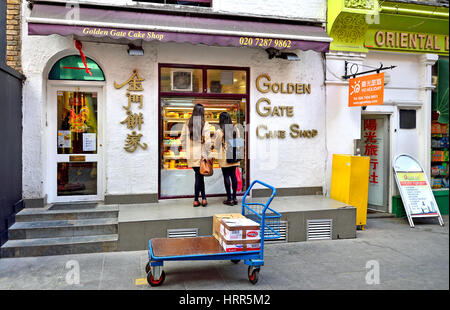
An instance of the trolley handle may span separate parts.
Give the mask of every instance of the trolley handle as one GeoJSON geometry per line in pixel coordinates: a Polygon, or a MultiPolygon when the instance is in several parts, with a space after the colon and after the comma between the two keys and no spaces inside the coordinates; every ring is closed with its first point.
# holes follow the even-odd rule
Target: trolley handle
{"type": "Polygon", "coordinates": [[[249,187],[245,193],[243,197],[243,203],[245,203],[245,200],[248,195],[255,184],[258,183],[272,190],[272,194],[270,197],[269,202],[265,205],[267,206],[269,205],[271,201],[274,197],[276,193],[276,189],[272,186],[263,182],[258,180],[254,180],[249,187]]]}

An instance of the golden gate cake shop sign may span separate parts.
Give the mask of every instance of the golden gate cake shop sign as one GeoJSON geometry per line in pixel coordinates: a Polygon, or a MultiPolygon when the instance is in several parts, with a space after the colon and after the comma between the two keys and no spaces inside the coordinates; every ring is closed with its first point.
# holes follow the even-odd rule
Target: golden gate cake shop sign
{"type": "MultiPolygon", "coordinates": [[[[267,94],[271,93],[275,94],[300,95],[307,95],[311,94],[311,84],[272,81],[270,75],[266,74],[260,74],[256,80],[256,87],[259,92],[263,94],[267,94]]],[[[298,123],[293,123],[289,126],[289,130],[275,129],[270,128],[265,124],[259,124],[256,129],[256,134],[259,139],[271,139],[273,138],[284,139],[288,136],[295,139],[302,138],[314,138],[319,132],[315,129],[301,129],[298,123]]],[[[270,118],[274,117],[279,118],[292,118],[294,115],[294,106],[286,105],[274,105],[268,97],[261,97],[256,103],[256,111],[259,116],[266,118],[270,118]]]]}

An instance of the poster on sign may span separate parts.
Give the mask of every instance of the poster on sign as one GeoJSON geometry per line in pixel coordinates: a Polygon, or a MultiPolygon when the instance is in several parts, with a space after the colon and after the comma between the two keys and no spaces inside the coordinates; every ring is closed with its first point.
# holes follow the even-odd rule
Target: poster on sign
{"type": "Polygon", "coordinates": [[[437,217],[441,226],[444,224],[437,204],[427,178],[419,162],[409,155],[402,154],[396,157],[393,165],[395,177],[410,226],[414,228],[413,218],[424,217],[437,217]]]}
{"type": "Polygon", "coordinates": [[[384,93],[384,73],[375,74],[354,78],[349,79],[349,107],[357,107],[375,105],[383,105],[384,93]]]}

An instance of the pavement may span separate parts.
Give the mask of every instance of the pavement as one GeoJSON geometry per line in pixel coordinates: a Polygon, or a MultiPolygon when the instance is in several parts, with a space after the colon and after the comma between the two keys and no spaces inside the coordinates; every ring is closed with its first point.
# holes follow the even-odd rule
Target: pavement
{"type": "Polygon", "coordinates": [[[150,287],[146,282],[145,266],[147,259],[147,251],[117,252],[22,258],[0,258],[0,290],[149,290],[153,291],[170,290],[350,290],[449,290],[449,216],[444,216],[445,226],[440,227],[435,219],[415,219],[416,227],[410,228],[406,219],[388,218],[369,218],[365,231],[357,230],[357,238],[353,239],[266,244],[264,255],[265,264],[261,270],[258,283],[254,286],[248,281],[246,265],[241,262],[236,265],[228,261],[166,262],[164,266],[166,279],[161,287],[150,287]]]}

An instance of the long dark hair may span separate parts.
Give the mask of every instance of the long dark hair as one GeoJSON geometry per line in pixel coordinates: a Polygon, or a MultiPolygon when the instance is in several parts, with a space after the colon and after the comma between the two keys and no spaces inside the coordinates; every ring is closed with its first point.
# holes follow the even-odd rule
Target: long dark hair
{"type": "Polygon", "coordinates": [[[229,113],[225,112],[222,112],[219,117],[219,125],[223,133],[223,141],[225,141],[225,137],[230,138],[228,137],[232,137],[233,132],[234,133],[234,129],[231,117],[230,117],[229,113]],[[229,132],[227,136],[227,128],[228,130],[232,129],[233,131],[231,134],[229,132]]]}
{"type": "Polygon", "coordinates": [[[201,140],[201,138],[203,134],[203,129],[205,122],[205,117],[204,106],[201,104],[196,104],[193,109],[192,115],[188,122],[188,126],[191,140],[194,140],[194,136],[196,141],[201,140]],[[199,123],[199,119],[201,120],[199,123]]]}

